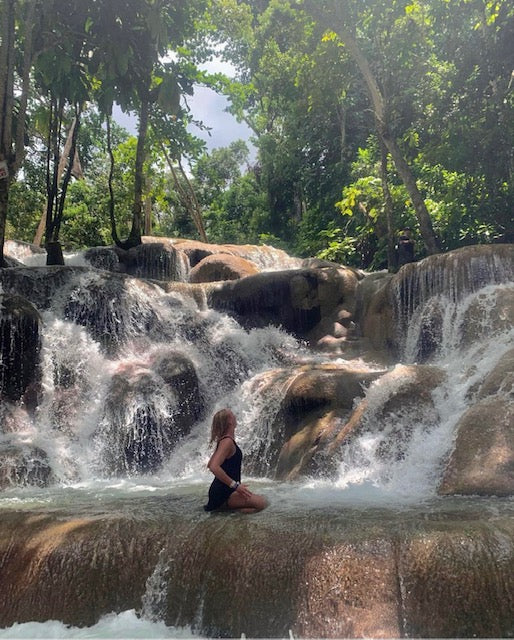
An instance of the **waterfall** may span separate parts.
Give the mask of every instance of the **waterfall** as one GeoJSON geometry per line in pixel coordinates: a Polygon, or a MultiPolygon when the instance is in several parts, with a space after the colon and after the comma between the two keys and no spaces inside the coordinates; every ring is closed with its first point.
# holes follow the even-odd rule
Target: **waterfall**
{"type": "MultiPolygon", "coordinates": [[[[0,270],[0,296],[12,306],[10,327],[37,338],[25,353],[37,354],[38,368],[12,362],[25,381],[0,404],[0,565],[2,569],[0,620],[0,637],[82,637],[86,634],[111,637],[285,637],[291,629],[294,637],[506,637],[512,635],[512,500],[492,491],[485,497],[438,494],[466,414],[486,398],[485,413],[495,406],[513,408],[509,353],[514,348],[512,271],[505,248],[430,258],[391,277],[384,323],[395,316],[401,361],[385,365],[356,340],[352,353],[316,353],[278,327],[249,328],[230,316],[207,306],[209,286],[158,282],[84,266],[22,267],[0,270]],[[270,501],[268,509],[248,518],[236,513],[206,514],[202,508],[212,476],[206,467],[212,413],[223,407],[231,408],[238,418],[236,437],[244,453],[244,481],[270,501]],[[31,319],[32,324],[18,323],[18,314],[31,319]]],[[[289,286],[288,273],[280,272],[283,291],[289,286]]],[[[379,307],[387,303],[379,284],[379,307]]],[[[2,332],[6,349],[12,333],[2,332]]],[[[314,288],[309,299],[317,313],[314,288]]]]}
{"type": "Polygon", "coordinates": [[[387,375],[372,384],[363,403],[364,409],[359,436],[344,447],[339,468],[338,486],[345,488],[363,484],[395,497],[406,497],[414,500],[435,495],[445,466],[454,443],[456,425],[472,403],[477,390],[501,359],[514,345],[514,297],[512,261],[507,252],[489,252],[479,255],[455,253],[426,259],[418,264],[409,265],[399,273],[392,287],[397,321],[398,341],[402,347],[402,361],[408,363],[426,362],[444,374],[443,381],[425,388],[425,397],[412,394],[416,401],[415,406],[406,401],[395,406],[394,397],[401,397],[403,387],[409,389],[409,377],[414,378],[418,369],[398,365],[387,375]]]}

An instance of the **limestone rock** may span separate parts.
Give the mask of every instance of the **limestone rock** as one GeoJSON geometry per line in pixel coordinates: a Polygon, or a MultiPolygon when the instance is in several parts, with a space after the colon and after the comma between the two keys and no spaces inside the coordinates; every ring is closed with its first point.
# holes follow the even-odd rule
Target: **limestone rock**
{"type": "MultiPolygon", "coordinates": [[[[514,245],[499,245],[468,246],[445,254],[433,255],[419,262],[404,265],[396,275],[382,278],[374,275],[372,282],[365,279],[361,286],[364,290],[363,301],[358,310],[358,320],[364,336],[369,339],[374,349],[387,351],[396,357],[402,355],[403,341],[409,324],[416,315],[420,326],[416,351],[411,356],[412,360],[426,362],[436,353],[441,341],[442,315],[446,304],[460,301],[469,294],[478,292],[487,285],[511,282],[514,277],[514,245]],[[373,295],[375,283],[379,288],[373,295]]],[[[487,312],[488,324],[500,328],[512,319],[512,292],[498,293],[493,310],[484,293],[484,305],[478,299],[469,311],[469,322],[463,325],[463,344],[477,339],[475,328],[483,326],[481,322],[487,312]]]]}
{"type": "Polygon", "coordinates": [[[336,311],[344,304],[350,311],[353,307],[357,277],[351,270],[324,268],[322,269],[294,269],[286,271],[266,272],[234,281],[223,283],[211,288],[208,293],[208,304],[218,310],[230,313],[246,327],[281,326],[287,331],[307,339],[320,321],[336,311]]]}
{"type": "Polygon", "coordinates": [[[253,474],[265,473],[269,469],[275,470],[276,478],[293,479],[302,475],[317,474],[326,475],[324,452],[328,442],[332,440],[340,427],[350,415],[355,399],[363,396],[366,388],[374,380],[381,376],[383,372],[373,372],[363,367],[344,366],[333,364],[302,365],[288,375],[278,371],[274,379],[270,384],[284,386],[286,390],[271,430],[274,435],[271,439],[264,439],[261,448],[245,457],[245,467],[253,474]]]}
{"type": "Polygon", "coordinates": [[[19,401],[29,390],[35,391],[41,375],[39,359],[41,342],[41,319],[39,313],[33,305],[21,296],[4,294],[0,296],[0,393],[6,398],[12,401],[19,401]]]}
{"type": "Polygon", "coordinates": [[[383,437],[377,449],[377,455],[393,464],[401,457],[413,434],[413,427],[417,422],[427,425],[438,423],[439,415],[431,392],[445,380],[445,373],[439,368],[426,365],[397,365],[394,369],[381,376],[376,387],[376,394],[372,386],[363,400],[355,409],[347,421],[328,444],[327,451],[331,460],[342,447],[346,446],[366,428],[372,428],[374,433],[383,432],[383,437]],[[382,393],[381,389],[387,389],[387,393],[382,393]]]}
{"type": "Polygon", "coordinates": [[[46,453],[37,447],[7,445],[0,445],[0,489],[4,489],[19,486],[29,486],[46,487],[53,481],[53,474],[46,453]]]}
{"type": "Polygon", "coordinates": [[[199,418],[203,409],[195,368],[188,358],[174,351],[166,351],[150,362],[127,363],[113,376],[104,406],[104,416],[95,435],[104,461],[104,468],[107,475],[123,473],[146,473],[156,471],[181,438],[189,433],[192,426],[199,418]]]}
{"type": "Polygon", "coordinates": [[[258,273],[259,271],[254,263],[243,258],[228,254],[221,253],[217,254],[213,254],[202,259],[189,273],[189,281],[192,283],[211,282],[229,280],[234,280],[258,273]]]}
{"type": "Polygon", "coordinates": [[[144,243],[132,248],[127,251],[116,249],[120,262],[124,265],[126,273],[136,277],[166,281],[170,280],[185,281],[186,277],[183,261],[173,245],[165,242],[154,242],[150,243],[144,243]]]}
{"type": "Polygon", "coordinates": [[[454,517],[446,510],[428,514],[424,505],[413,515],[414,508],[388,512],[337,505],[307,511],[277,501],[273,508],[253,518],[203,514],[195,505],[201,497],[158,495],[121,500],[104,495],[85,508],[82,502],[44,511],[5,509],[0,520],[0,565],[2,569],[2,588],[0,592],[0,626],[7,627],[17,622],[59,620],[74,626],[94,625],[105,614],[135,609],[173,626],[191,626],[202,637],[289,637],[352,638],[388,638],[411,637],[431,638],[512,637],[514,630],[512,612],[514,607],[513,574],[514,525],[508,509],[491,518],[487,508],[473,507],[471,513],[460,509],[454,517]],[[159,598],[144,598],[151,580],[159,579],[159,598]]]}
{"type": "Polygon", "coordinates": [[[101,269],[114,272],[122,271],[123,269],[116,251],[113,247],[91,247],[84,254],[84,258],[95,268],[101,269]]]}
{"type": "Polygon", "coordinates": [[[457,439],[438,492],[444,495],[464,494],[471,495],[488,495],[505,496],[514,495],[514,400],[499,396],[490,396],[483,399],[466,411],[457,426],[457,439]]]}

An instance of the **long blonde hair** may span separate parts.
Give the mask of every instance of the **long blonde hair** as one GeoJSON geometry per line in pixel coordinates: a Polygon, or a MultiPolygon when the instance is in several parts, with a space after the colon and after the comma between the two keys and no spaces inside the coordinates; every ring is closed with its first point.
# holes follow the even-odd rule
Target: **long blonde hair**
{"type": "Polygon", "coordinates": [[[210,440],[209,445],[210,446],[215,442],[224,436],[229,426],[229,418],[234,415],[230,409],[224,408],[215,413],[213,417],[211,429],[211,436],[210,440]]]}

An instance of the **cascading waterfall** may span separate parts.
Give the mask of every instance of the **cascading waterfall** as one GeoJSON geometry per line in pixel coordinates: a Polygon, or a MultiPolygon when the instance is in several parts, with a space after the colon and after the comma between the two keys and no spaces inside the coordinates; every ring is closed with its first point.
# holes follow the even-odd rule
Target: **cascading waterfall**
{"type": "MultiPolygon", "coordinates": [[[[327,358],[277,327],[244,330],[235,319],[206,307],[207,287],[157,283],[77,265],[61,270],[16,269],[2,274],[4,296],[18,292],[39,311],[40,375],[33,380],[37,403],[3,402],[2,416],[0,482],[5,490],[0,498],[14,537],[6,538],[5,567],[9,569],[19,533],[27,536],[27,564],[34,557],[47,574],[32,570],[43,590],[26,593],[14,570],[7,574],[18,602],[38,602],[41,593],[63,591],[54,575],[88,583],[73,567],[83,565],[84,576],[94,576],[94,567],[109,578],[75,597],[74,590],[55,615],[77,610],[71,621],[81,623],[82,600],[97,633],[169,637],[249,635],[279,636],[294,627],[297,637],[358,636],[424,635],[433,612],[417,626],[418,595],[414,568],[433,557],[455,572],[471,556],[463,546],[461,532],[437,523],[446,516],[436,493],[454,443],[457,425],[481,383],[514,344],[511,311],[513,299],[512,266],[500,253],[462,262],[458,257],[438,258],[404,268],[392,285],[401,363],[386,367],[359,359],[330,358],[327,381],[334,371],[358,372],[362,393],[351,406],[331,406],[333,431],[323,449],[325,424],[311,440],[315,462],[334,459],[324,478],[314,474],[289,483],[274,480],[278,458],[291,426],[284,423],[284,400],[297,379],[299,369],[327,365],[327,358]],[[211,475],[206,469],[211,414],[225,405],[238,415],[237,439],[244,452],[250,484],[269,498],[272,506],[253,520],[230,514],[206,515],[202,509],[211,475]],[[352,419],[358,426],[333,454],[326,452],[352,419]],[[422,517],[437,524],[422,537],[416,504],[427,505],[422,517]],[[119,603],[110,581],[117,566],[124,575],[119,603]],[[405,534],[405,521],[414,533],[405,534]]],[[[508,620],[507,576],[513,543],[503,522],[489,524],[509,503],[472,505],[470,522],[478,521],[476,553],[500,579],[482,590],[506,605],[485,618],[508,620]]],[[[80,629],[51,622],[19,630],[54,637],[80,637],[80,629]]],[[[322,393],[293,410],[324,413],[322,393]]],[[[451,502],[457,521],[464,518],[464,505],[451,502]]],[[[19,606],[13,620],[33,618],[19,606]]],[[[440,586],[437,574],[430,593],[435,601],[440,586]]],[[[475,633],[477,626],[461,627],[463,635],[475,633]]],[[[480,583],[483,568],[467,579],[480,583]]],[[[432,628],[442,637],[446,631],[443,624],[432,628]]],[[[262,262],[273,269],[268,251],[262,262]]],[[[2,606],[10,613],[11,594],[2,606]]]]}
{"type": "Polygon", "coordinates": [[[403,363],[415,363],[420,359],[445,372],[444,380],[430,391],[431,401],[414,407],[406,403],[399,407],[387,408],[390,399],[410,382],[404,370],[374,382],[366,395],[367,406],[361,435],[344,450],[337,485],[344,488],[362,484],[385,490],[391,497],[415,499],[436,495],[440,479],[455,437],[455,426],[466,410],[473,391],[514,344],[514,332],[511,316],[514,300],[512,261],[493,254],[482,259],[460,260],[457,252],[449,256],[427,259],[420,264],[408,266],[393,290],[400,348],[403,363]]]}

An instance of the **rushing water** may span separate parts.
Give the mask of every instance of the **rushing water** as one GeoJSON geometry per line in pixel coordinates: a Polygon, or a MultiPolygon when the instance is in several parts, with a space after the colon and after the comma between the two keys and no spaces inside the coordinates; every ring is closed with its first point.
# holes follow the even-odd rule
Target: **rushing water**
{"type": "MultiPolygon", "coordinates": [[[[453,284],[429,291],[417,305],[409,303],[409,317],[403,328],[403,363],[415,363],[420,357],[420,337],[430,331],[432,346],[426,360],[446,373],[445,381],[432,391],[433,403],[414,415],[400,407],[383,418],[383,406],[407,382],[400,365],[390,368],[390,375],[372,383],[366,394],[367,409],[361,433],[341,453],[335,478],[308,478],[290,483],[276,482],[267,461],[277,435],[276,416],[298,361],[321,362],[322,356],[309,353],[301,343],[277,328],[243,330],[234,319],[204,307],[191,297],[178,292],[164,293],[155,285],[140,286],[136,280],[128,281],[124,299],[112,299],[101,332],[96,335],[84,317],[84,310],[99,303],[97,293],[104,285],[99,272],[80,270],[44,304],[48,291],[33,291],[32,303],[43,309],[42,364],[42,399],[35,414],[13,406],[4,418],[9,427],[0,436],[1,445],[25,452],[23,469],[12,476],[13,486],[0,493],[0,509],[7,511],[59,512],[66,509],[85,514],[130,510],[138,499],[143,510],[175,505],[181,515],[190,512],[192,520],[205,517],[201,511],[210,477],[205,465],[209,455],[207,443],[212,413],[219,408],[229,406],[238,417],[237,438],[246,454],[262,456],[265,477],[249,478],[250,487],[267,497],[271,505],[264,516],[277,526],[310,519],[315,513],[333,514],[334,522],[375,523],[391,520],[393,526],[424,513],[437,520],[450,508],[457,512],[478,507],[470,500],[445,501],[437,497],[437,487],[455,436],[455,426],[465,410],[473,389],[514,345],[514,330],[510,323],[493,320],[504,296],[512,291],[512,284],[486,282],[467,291],[460,282],[457,296],[453,284]],[[168,440],[169,425],[179,424],[182,401],[164,393],[163,356],[176,353],[191,363],[198,376],[198,395],[202,405],[177,443],[168,440]],[[155,431],[152,442],[157,468],[149,474],[144,467],[149,455],[139,433],[142,414],[155,431]],[[30,486],[29,478],[38,465],[48,465],[53,482],[47,489],[30,486]],[[116,380],[126,391],[122,406],[116,393],[116,380]]],[[[196,637],[189,628],[164,626],[161,614],[164,583],[168,578],[166,561],[158,562],[148,580],[141,610],[103,616],[93,627],[73,628],[56,621],[22,624],[0,631],[0,638],[55,637],[196,637]]],[[[499,511],[511,513],[513,501],[492,499],[481,502],[481,514],[491,518],[499,511]]],[[[378,372],[378,365],[340,359],[331,362],[378,372]]]]}

